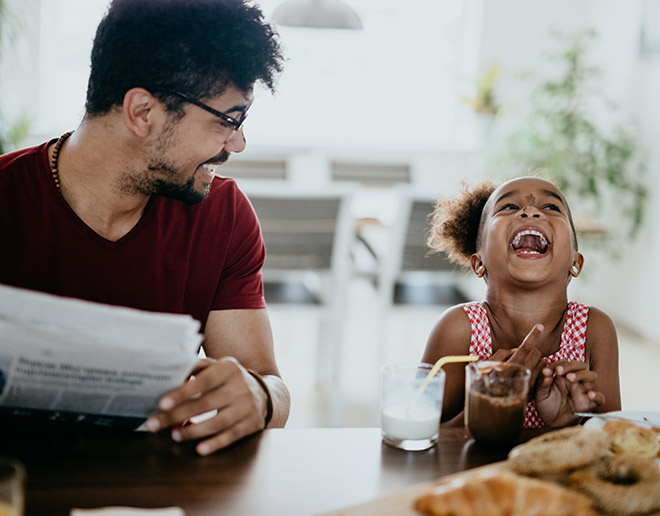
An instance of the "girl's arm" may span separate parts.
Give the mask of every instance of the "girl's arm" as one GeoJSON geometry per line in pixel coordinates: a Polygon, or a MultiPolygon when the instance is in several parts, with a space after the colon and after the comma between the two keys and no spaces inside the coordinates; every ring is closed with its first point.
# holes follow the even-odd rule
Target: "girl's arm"
{"type": "Polygon", "coordinates": [[[613,322],[607,314],[596,308],[590,306],[586,336],[586,360],[591,371],[595,372],[598,376],[594,383],[593,390],[602,393],[606,401],[599,407],[598,412],[621,411],[621,402],[619,372],[619,362],[618,341],[615,327],[613,322]]]}
{"type": "MultiPolygon", "coordinates": [[[[449,355],[468,355],[471,337],[471,324],[467,315],[461,306],[455,306],[444,312],[432,330],[427,342],[422,358],[423,362],[434,364],[439,358],[449,355]]],[[[465,380],[465,363],[451,363],[443,367],[446,374],[445,389],[442,410],[442,418],[443,426],[463,426],[463,415],[465,380]]]]}

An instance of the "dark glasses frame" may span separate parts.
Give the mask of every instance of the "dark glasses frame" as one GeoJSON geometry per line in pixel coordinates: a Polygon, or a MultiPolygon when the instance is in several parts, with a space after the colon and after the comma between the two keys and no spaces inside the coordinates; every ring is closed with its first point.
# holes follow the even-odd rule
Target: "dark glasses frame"
{"type": "Polygon", "coordinates": [[[230,125],[234,131],[238,131],[245,121],[247,117],[247,113],[244,113],[240,119],[236,119],[228,115],[213,108],[191,96],[177,90],[169,89],[164,91],[165,93],[169,93],[177,96],[192,104],[193,104],[218,117],[230,125]]]}

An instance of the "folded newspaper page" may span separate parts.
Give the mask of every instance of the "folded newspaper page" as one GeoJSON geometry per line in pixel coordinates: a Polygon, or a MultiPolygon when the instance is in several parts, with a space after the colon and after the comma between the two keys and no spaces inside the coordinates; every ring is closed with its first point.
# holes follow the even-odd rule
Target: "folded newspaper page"
{"type": "Polygon", "coordinates": [[[101,304],[0,285],[0,411],[23,415],[41,415],[54,419],[114,426],[138,427],[148,416],[157,410],[157,401],[165,393],[186,381],[197,360],[202,339],[199,322],[187,315],[157,313],[101,304]]]}

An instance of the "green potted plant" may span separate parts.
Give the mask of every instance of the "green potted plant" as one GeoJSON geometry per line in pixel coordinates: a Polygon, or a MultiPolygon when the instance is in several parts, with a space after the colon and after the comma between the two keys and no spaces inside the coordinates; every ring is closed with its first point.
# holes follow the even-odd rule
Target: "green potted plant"
{"type": "Polygon", "coordinates": [[[468,105],[472,107],[477,114],[481,115],[496,116],[499,110],[499,107],[496,102],[494,94],[495,84],[499,75],[499,66],[495,63],[485,72],[480,74],[474,79],[475,93],[474,97],[467,97],[463,96],[461,100],[468,105]]]}
{"type": "Polygon", "coordinates": [[[601,74],[601,70],[587,64],[587,51],[596,34],[594,30],[586,30],[573,35],[556,34],[564,43],[564,50],[550,58],[559,64],[560,72],[556,77],[540,79],[532,91],[528,119],[509,136],[505,144],[506,152],[493,160],[496,169],[505,164],[507,170],[540,170],[555,179],[583,216],[598,217],[603,214],[602,207],[618,210],[625,220],[626,231],[630,237],[636,236],[643,222],[647,197],[645,157],[631,125],[618,124],[606,128],[595,120],[593,108],[602,105],[611,110],[611,105],[591,88],[594,82],[601,74]],[[607,199],[616,199],[616,203],[608,203],[607,199]]]}

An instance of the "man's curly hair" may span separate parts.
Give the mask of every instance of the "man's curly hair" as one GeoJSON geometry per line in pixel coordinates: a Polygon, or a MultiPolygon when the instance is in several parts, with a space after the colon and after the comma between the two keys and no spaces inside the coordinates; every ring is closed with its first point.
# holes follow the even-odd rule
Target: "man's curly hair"
{"type": "Polygon", "coordinates": [[[121,106],[126,92],[135,87],[145,88],[166,103],[169,110],[178,112],[184,100],[162,93],[168,90],[178,90],[200,99],[221,95],[230,84],[243,91],[249,90],[259,81],[273,91],[276,77],[282,70],[283,58],[277,32],[264,18],[262,11],[244,0],[113,0],[97,30],[91,55],[91,67],[85,108],[88,116],[104,115],[115,106],[121,106]]]}
{"type": "Polygon", "coordinates": [[[431,218],[431,226],[427,240],[427,244],[433,252],[445,252],[450,261],[466,268],[470,268],[470,258],[478,249],[479,230],[484,206],[498,185],[489,181],[483,181],[473,185],[466,182],[461,184],[460,192],[457,197],[449,199],[441,199],[436,202],[431,218]]]}

